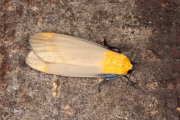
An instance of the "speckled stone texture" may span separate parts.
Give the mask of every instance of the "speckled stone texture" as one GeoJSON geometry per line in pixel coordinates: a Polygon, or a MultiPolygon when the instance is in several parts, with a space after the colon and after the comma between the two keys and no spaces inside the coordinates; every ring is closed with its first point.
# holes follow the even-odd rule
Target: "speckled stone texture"
{"type": "Polygon", "coordinates": [[[81,120],[172,120],[179,120],[180,118],[180,34],[180,0],[91,0],[33,0],[0,0],[0,116],[1,120],[61,120],[65,119],[70,120],[74,119],[81,120]],[[96,78],[74,78],[51,75],[36,71],[25,64],[25,59],[31,48],[29,44],[29,37],[33,34],[40,32],[52,32],[75,36],[86,39],[103,45],[103,41],[106,40],[109,46],[121,48],[123,53],[128,56],[131,60],[136,62],[135,69],[130,78],[134,81],[146,91],[146,95],[135,89],[126,79],[119,79],[107,82],[102,88],[102,92],[98,93],[97,86],[101,80],[96,78]]]}

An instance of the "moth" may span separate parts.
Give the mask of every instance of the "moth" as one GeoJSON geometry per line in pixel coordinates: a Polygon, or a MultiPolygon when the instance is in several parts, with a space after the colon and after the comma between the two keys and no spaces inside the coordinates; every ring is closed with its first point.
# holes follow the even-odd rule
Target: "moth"
{"type": "Polygon", "coordinates": [[[95,43],[79,38],[62,34],[52,33],[36,33],[30,37],[30,46],[31,44],[33,50],[29,53],[26,59],[26,63],[31,67],[36,70],[47,73],[52,74],[71,77],[100,77],[105,78],[99,85],[99,91],[104,82],[111,80],[116,79],[120,77],[124,77],[129,81],[137,88],[142,91],[144,91],[142,89],[138,87],[135,83],[126,76],[127,73],[133,70],[133,66],[130,60],[123,54],[115,52],[106,48],[105,47],[95,43]]]}

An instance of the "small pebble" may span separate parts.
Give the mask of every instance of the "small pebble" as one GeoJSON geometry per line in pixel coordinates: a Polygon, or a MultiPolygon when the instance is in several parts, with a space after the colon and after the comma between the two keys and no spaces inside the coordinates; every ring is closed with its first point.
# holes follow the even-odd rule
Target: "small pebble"
{"type": "Polygon", "coordinates": [[[68,104],[66,105],[64,105],[63,108],[65,110],[69,109],[70,107],[68,104]]]}
{"type": "Polygon", "coordinates": [[[7,11],[15,11],[16,10],[16,6],[12,4],[11,4],[7,7],[7,11]]]}
{"type": "Polygon", "coordinates": [[[173,90],[175,87],[176,86],[172,83],[171,82],[168,86],[168,89],[173,90]]]}

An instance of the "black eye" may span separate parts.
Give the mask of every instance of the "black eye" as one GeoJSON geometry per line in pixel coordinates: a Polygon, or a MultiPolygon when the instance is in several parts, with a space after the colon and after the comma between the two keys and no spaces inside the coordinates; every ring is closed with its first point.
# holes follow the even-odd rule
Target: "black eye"
{"type": "Polygon", "coordinates": [[[132,67],[127,73],[130,74],[134,71],[134,67],[136,63],[131,61],[132,67]]]}
{"type": "Polygon", "coordinates": [[[134,67],[136,64],[136,63],[131,61],[131,63],[134,67]]]}
{"type": "Polygon", "coordinates": [[[134,71],[132,69],[128,71],[128,74],[130,74],[134,71]]]}

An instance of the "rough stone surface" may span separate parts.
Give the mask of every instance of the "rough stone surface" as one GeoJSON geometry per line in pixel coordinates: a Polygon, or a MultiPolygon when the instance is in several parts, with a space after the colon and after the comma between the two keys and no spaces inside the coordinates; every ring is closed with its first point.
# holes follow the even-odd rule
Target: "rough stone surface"
{"type": "Polygon", "coordinates": [[[180,120],[180,114],[180,57],[180,0],[102,0],[98,1],[80,0],[66,0],[0,0],[0,91],[0,118],[3,120],[7,119],[10,120],[37,120],[42,119],[46,120],[75,119],[83,120],[87,119],[98,120],[112,119],[125,120],[180,120]],[[101,79],[89,78],[75,78],[56,76],[43,73],[30,68],[25,63],[25,59],[31,48],[29,44],[29,37],[33,34],[39,32],[53,32],[70,35],[86,39],[101,44],[106,40],[109,46],[118,47],[122,49],[123,53],[127,55],[131,60],[136,62],[135,69],[130,78],[134,81],[146,91],[145,95],[133,87],[124,79],[120,79],[108,82],[102,87],[101,93],[98,93],[97,86],[101,79]]]}

